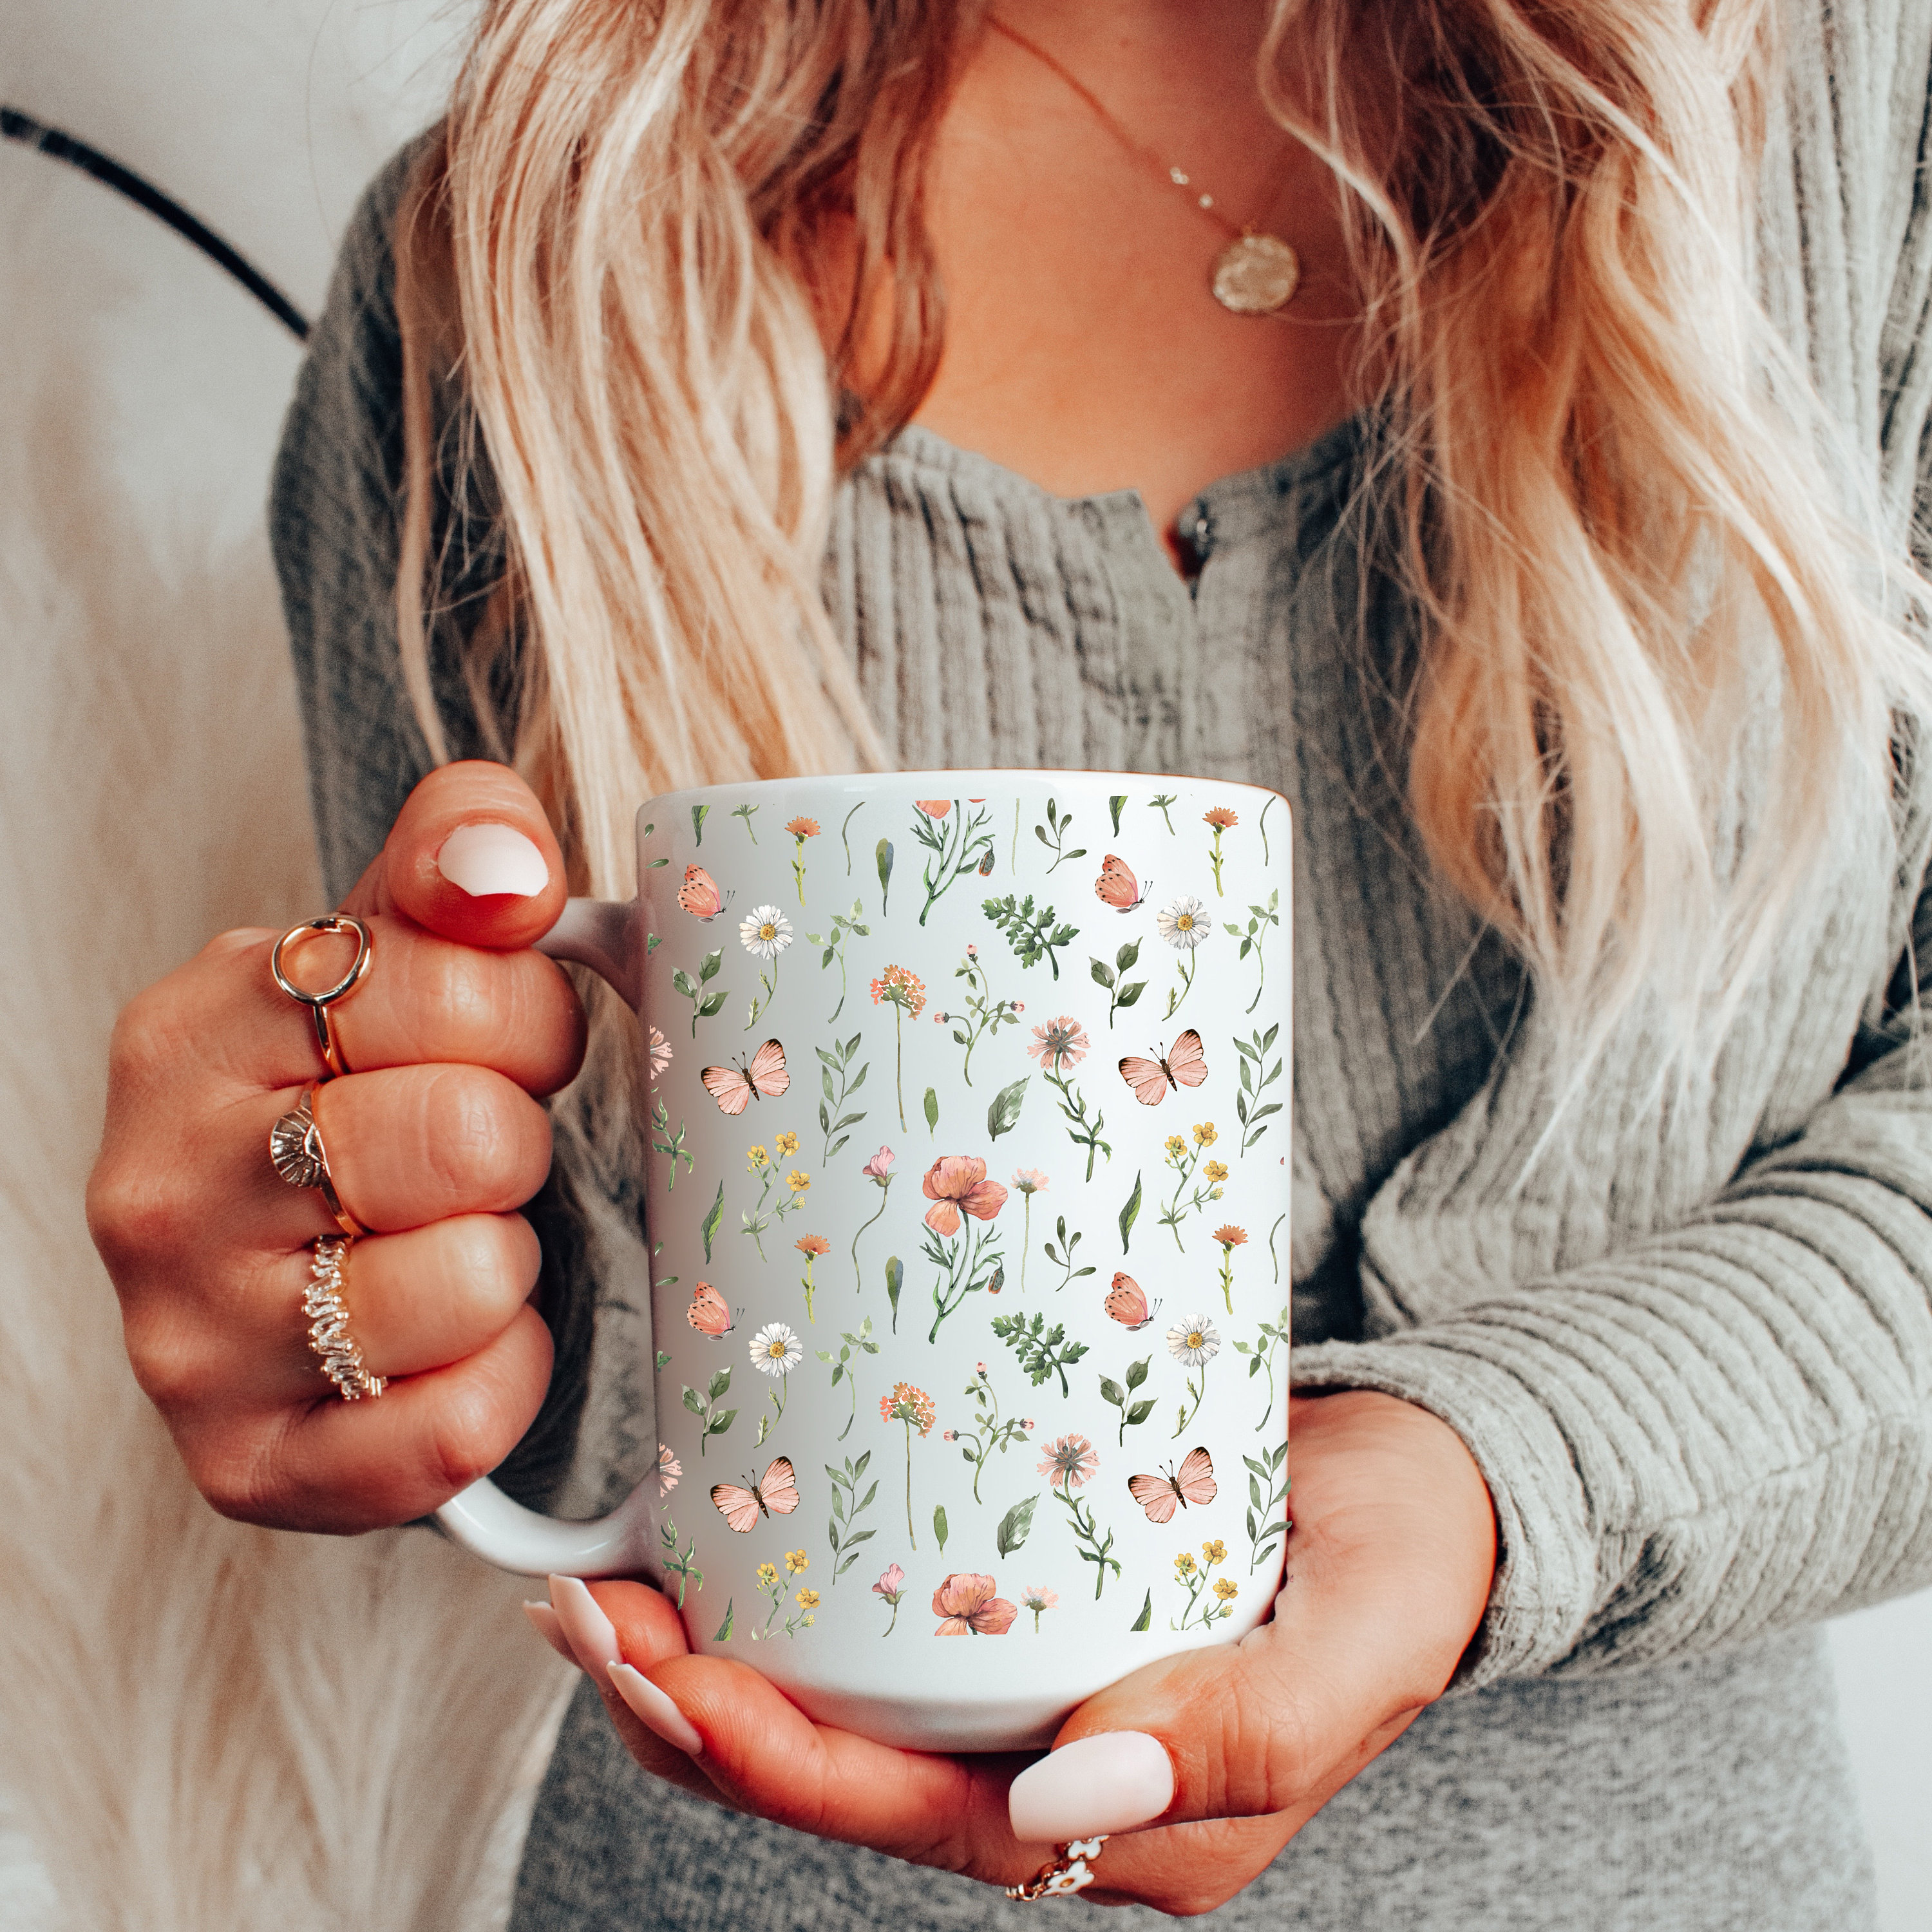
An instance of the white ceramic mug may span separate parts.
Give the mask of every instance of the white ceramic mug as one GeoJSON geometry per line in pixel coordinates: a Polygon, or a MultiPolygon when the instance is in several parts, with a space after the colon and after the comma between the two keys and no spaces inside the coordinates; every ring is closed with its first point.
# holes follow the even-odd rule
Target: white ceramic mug
{"type": "Polygon", "coordinates": [[[677,1600],[694,1648],[750,1660],[814,1718],[913,1748],[991,1750],[1044,1745],[1072,1706],[1142,1664],[1176,1651],[1239,1637],[1264,1617],[1279,1581],[1285,1516],[1292,1007],[1289,812],[1276,794],[1241,784],[1111,774],[996,771],[788,779],[668,795],[640,811],[637,902],[572,901],[544,950],[595,968],[639,1011],[652,1061],[647,1205],[659,1466],[610,1517],[566,1525],[526,1510],[480,1482],[439,1512],[453,1538],[495,1564],[530,1574],[646,1574],[677,1600]]]}

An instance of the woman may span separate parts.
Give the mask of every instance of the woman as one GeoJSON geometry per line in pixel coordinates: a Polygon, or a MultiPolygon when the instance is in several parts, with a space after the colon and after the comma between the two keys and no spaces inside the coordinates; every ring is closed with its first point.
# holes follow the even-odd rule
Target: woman
{"type": "Polygon", "coordinates": [[[1286,791],[1298,836],[1294,1535],[1274,1622],[1244,1643],[1141,1672],[1081,1708],[1040,1766],[908,1757],[814,1727],[747,1670],[687,1655],[664,1600],[640,1585],[559,1587],[548,1630],[586,1670],[535,1816],[516,1924],[988,1924],[1056,1841],[1108,1829],[1090,1897],[1258,1925],[1868,1926],[1873,1907],[1814,1627],[1826,1614],[1932,1578],[1930,1100],[1916,1046],[1917,904],[1932,820],[1911,727],[1925,699],[1900,567],[1932,380],[1921,341],[1932,224],[1912,199],[1932,4],[1830,26],[1743,1],[1040,0],[1022,8],[496,0],[442,129],[390,170],[358,218],[288,426],[274,514],[331,886],[377,926],[380,966],[337,1018],[345,1074],[317,1096],[341,1200],[358,1220],[352,1315],[380,1402],[324,1401],[290,1314],[327,1216],[262,1166],[261,1138],[316,1070],[315,1039],[267,976],[268,934],[229,934],[129,1010],[92,1218],[126,1304],[130,1354],[212,1502],[248,1520],[340,1532],[416,1517],[504,1458],[526,1492],[585,1509],[640,1472],[611,1336],[644,1262],[628,1172],[622,1018],[593,1012],[587,1070],[546,1122],[586,1036],[562,976],[528,951],[571,886],[625,894],[630,808],[670,784],[863,764],[1084,765],[1227,774],[1286,791]],[[1300,286],[1254,289],[1213,290],[1223,252],[1249,227],[1290,244],[1300,286]]]}

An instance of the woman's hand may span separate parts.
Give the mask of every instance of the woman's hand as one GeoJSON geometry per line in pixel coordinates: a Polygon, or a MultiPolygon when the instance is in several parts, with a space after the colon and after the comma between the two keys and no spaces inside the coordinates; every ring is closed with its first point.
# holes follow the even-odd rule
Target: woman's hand
{"type": "Polygon", "coordinates": [[[1214,1909],[1258,1875],[1325,1801],[1391,1742],[1445,1687],[1482,1618],[1495,1564],[1495,1517],[1484,1480],[1459,1436],[1429,1412],[1381,1394],[1349,1391],[1295,1400],[1290,1410],[1294,1529],[1273,1619],[1237,1643],[1190,1652],[1139,1670],[1072,1713],[1047,1758],[938,1756],[898,1751],[812,1722],[746,1664],[688,1654],[678,1616],[662,1594],[638,1583],[556,1586],[561,1627],[596,1682],[626,1743],[646,1769],[786,1825],[1004,1885],[1030,1877],[1066,1839],[1111,1830],[1086,1898],[1190,1915],[1214,1909]]]}
{"type": "MultiPolygon", "coordinates": [[[[316,1192],[284,1184],[268,1161],[270,1127],[325,1071],[307,1010],[276,988],[268,968],[273,931],[232,931],[129,1005],[114,1033],[104,1144],[88,1190],[88,1222],[122,1300],[126,1342],[137,1379],[165,1417],[196,1486],[222,1514],[262,1525],[347,1533],[414,1519],[500,1462],[536,1415],[550,1373],[549,1334],[528,1300],[539,1265],[536,1238],[516,1209],[542,1184],[550,1160],[548,1119],[536,1099],[570,1079],[584,1050],[582,1009],[562,973],[527,946],[556,920],[565,897],[561,856],[533,796],[503,766],[467,763],[424,778],[344,908],[370,924],[375,953],[364,980],[330,1015],[349,1072],[319,1088],[314,1105],[343,1204],[370,1232],[355,1243],[345,1273],[352,1331],[371,1374],[396,1378],[380,1400],[344,1403],[320,1374],[301,1311],[314,1238],[338,1232],[316,1192]]],[[[347,964],[352,939],[324,936],[291,948],[285,964],[298,983],[323,986],[347,964]]]]}

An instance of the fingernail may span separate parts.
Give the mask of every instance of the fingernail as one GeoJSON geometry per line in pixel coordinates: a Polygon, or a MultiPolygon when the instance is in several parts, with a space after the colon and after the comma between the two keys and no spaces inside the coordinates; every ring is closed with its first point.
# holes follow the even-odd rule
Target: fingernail
{"type": "Polygon", "coordinates": [[[435,864],[443,877],[470,896],[531,896],[543,892],[549,880],[548,867],[540,850],[527,836],[507,824],[481,821],[459,826],[447,837],[435,856],[435,864]]]}
{"type": "Polygon", "coordinates": [[[1058,1844],[1079,1838],[1127,1830],[1160,1816],[1173,1803],[1175,1778],[1166,1748],[1148,1733],[1124,1731],[1093,1735],[1057,1749],[1019,1774],[1010,1788],[1010,1818],[1015,1835],[1025,1843],[1058,1844]]]}
{"type": "Polygon", "coordinates": [[[578,1667],[578,1659],[562,1630],[560,1619],[548,1603],[526,1600],[521,1606],[529,1621],[548,1644],[566,1661],[578,1667]]]}
{"type": "Polygon", "coordinates": [[[611,1664],[621,1660],[621,1650],[615,1629],[580,1580],[553,1574],[548,1580],[551,1604],[562,1632],[581,1667],[594,1677],[603,1677],[611,1664]]]}
{"type": "Polygon", "coordinates": [[[610,1667],[609,1676],[615,1690],[634,1715],[664,1742],[695,1758],[703,1754],[703,1738],[667,1694],[628,1663],[616,1663],[610,1667]]]}

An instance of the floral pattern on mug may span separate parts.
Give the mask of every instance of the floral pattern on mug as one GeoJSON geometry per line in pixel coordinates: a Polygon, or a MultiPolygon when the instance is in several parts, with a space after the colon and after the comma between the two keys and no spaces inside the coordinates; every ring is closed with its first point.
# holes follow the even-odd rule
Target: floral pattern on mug
{"type": "MultiPolygon", "coordinates": [[[[699,1308],[663,1340],[657,1362],[686,1412],[667,1406],[658,1492],[677,1486],[693,1445],[734,1426],[730,1370],[714,1370],[720,1336],[753,1330],[748,1352],[766,1400],[742,1412],[808,1470],[824,1463],[832,1485],[830,1552],[780,1550],[780,1520],[766,1517],[723,1557],[708,1550],[714,1597],[736,1589],[736,1637],[823,1641],[833,1651],[850,1640],[815,1628],[841,1576],[874,1534],[872,1491],[884,1491],[886,1520],[902,1499],[914,1577],[899,1560],[883,1565],[869,1591],[896,1622],[910,1600],[929,1596],[945,1635],[1008,1634],[1023,1613],[1068,1657],[1096,1654],[1122,1628],[1237,1636],[1253,1620],[1214,1548],[1239,1525],[1207,1511],[1193,1492],[1166,1481],[1202,1517],[1190,1569],[1144,1507],[1118,1510],[1118,1485],[1147,1460],[1124,1453],[1132,1427],[1173,1401],[1172,1380],[1186,1378],[1178,1432],[1231,1464],[1250,1438],[1271,1478],[1260,1540],[1239,1538],[1258,1578],[1287,1521],[1270,1443],[1282,1406],[1275,1397],[1284,1324],[1255,1338],[1268,1279],[1244,1250],[1271,1227],[1269,1252],[1276,1285],[1288,1177],[1270,1149],[1253,1144],[1277,1113],[1286,1047],[1262,1009],[1286,983],[1287,922],[1263,914],[1286,892],[1285,841],[1276,826],[1272,860],[1236,827],[1262,823],[1248,794],[1115,783],[1114,797],[1070,782],[1048,812],[1046,790],[908,801],[887,782],[844,800],[825,792],[772,806],[784,835],[759,850],[748,800],[731,812],[748,835],[741,848],[706,826],[704,851],[736,886],[736,900],[699,868],[681,912],[670,901],[696,832],[680,810],[665,870],[646,877],[652,926],[668,926],[644,955],[652,997],[640,1066],[668,1104],[651,1136],[653,1303],[699,1308]],[[716,1050],[674,1055],[662,1012],[706,1016],[758,968],[748,1047],[770,1036],[769,1083],[743,1096],[763,1132],[743,1169],[713,1117],[685,1098],[716,1050]],[[1162,1360],[1159,1302],[1198,1304],[1204,1272],[1216,1274],[1232,1328],[1269,1402],[1204,1404],[1204,1385],[1222,1333],[1205,1316],[1190,1316],[1162,1360]],[[931,1142],[916,1198],[890,1200],[902,1144],[857,1137],[879,1106],[885,1015],[892,1007],[895,1114],[910,1084],[931,1142]],[[789,1376],[807,1352],[784,1304],[795,1286],[815,1324],[818,1264],[848,1244],[853,1306],[827,1310],[830,1328],[848,1331],[817,1352],[826,1373],[808,1375],[789,1406],[789,1376]],[[1077,1292],[1000,1316],[989,1304],[1004,1292],[1029,1294],[1033,1195],[1052,1190],[1042,1233],[1043,1287],[1077,1292]],[[1178,1032],[1156,1022],[1123,1037],[1120,1016],[1166,982],[1169,1009],[1188,997],[1204,964],[1203,998],[1178,1032]],[[1036,1578],[1004,1596],[994,1575],[969,1567],[994,1553],[1042,1552],[1036,1578]],[[931,1292],[935,1310],[924,1339],[912,1322],[903,1340],[896,1326],[904,1286],[931,1292]],[[970,1566],[923,1580],[916,1526],[928,1523],[940,1552],[970,1566]],[[1227,904],[1256,912],[1232,944],[1200,951],[1227,904]],[[1013,995],[1033,974],[1057,982],[1052,1009],[1029,1014],[1013,995]],[[805,1208],[788,1235],[800,1262],[794,1272],[760,1265],[782,1261],[784,1239],[767,1250],[761,1235],[805,1208]],[[1103,1486],[1100,1430],[1115,1431],[1122,1468],[1103,1486]],[[1094,1568],[1095,1590],[1081,1592],[1064,1565],[1069,1549],[1094,1568]],[[1085,969],[1077,926],[1106,920],[1105,945],[1085,942],[1096,956],[1085,969]],[[782,968],[796,937],[808,938],[818,970],[782,968]],[[870,993],[833,1032],[850,976],[870,993]],[[1106,1606],[1105,1584],[1136,1574],[1126,1605],[1106,1606]],[[723,958],[706,951],[706,913],[725,928],[723,958]],[[1179,1250],[1168,1269],[1146,1243],[1171,1232],[1179,1250]],[[998,900],[971,887],[970,879],[1003,870],[998,900]],[[1210,836],[1206,849],[1174,833],[1198,822],[1210,836]],[[675,1197],[665,1192],[683,1115],[675,1197]],[[944,1453],[915,1458],[914,1443],[938,1438],[944,1453]],[[717,1240],[742,1226],[754,1245],[717,1240]],[[964,1376],[976,1352],[1000,1358],[964,1376]],[[951,975],[944,995],[928,991],[934,975],[951,975]],[[1179,974],[1148,974],[1157,956],[1179,974]],[[1070,1143],[1084,1156],[1063,1174],[1070,1143]],[[1046,1519],[1034,1522],[1034,1504],[1047,1502],[1046,1519]]],[[[728,1642],[730,1606],[701,1606],[700,1643],[728,1642]]],[[[752,1073],[717,1076],[734,1099],[752,1073]]]]}
{"type": "Polygon", "coordinates": [[[1004,1635],[1010,1630],[1018,1613],[1018,1606],[997,1595],[997,1583],[993,1576],[974,1573],[955,1573],[947,1576],[935,1592],[932,1600],[933,1612],[942,1618],[934,1634],[941,1636],[1004,1635]]]}

